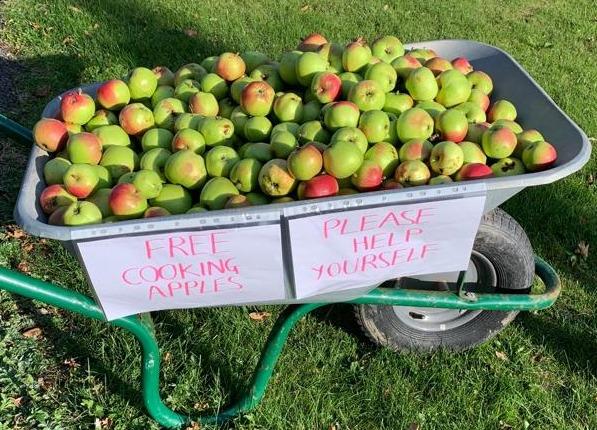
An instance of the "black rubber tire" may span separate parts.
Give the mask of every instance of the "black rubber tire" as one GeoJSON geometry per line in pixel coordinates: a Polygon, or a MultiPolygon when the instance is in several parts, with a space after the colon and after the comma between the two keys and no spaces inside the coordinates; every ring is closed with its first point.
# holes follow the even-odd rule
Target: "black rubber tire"
{"type": "MultiPolygon", "coordinates": [[[[446,349],[452,351],[462,351],[475,346],[493,337],[502,330],[514,319],[518,312],[482,311],[471,320],[457,327],[442,331],[425,331],[409,326],[399,319],[391,306],[355,305],[354,310],[357,322],[366,337],[376,344],[388,347],[399,352],[407,351],[430,352],[440,349],[446,349]]],[[[473,249],[489,260],[495,270],[497,291],[528,293],[534,276],[534,259],[531,245],[522,227],[502,209],[496,209],[483,216],[474,244],[473,249]]]]}

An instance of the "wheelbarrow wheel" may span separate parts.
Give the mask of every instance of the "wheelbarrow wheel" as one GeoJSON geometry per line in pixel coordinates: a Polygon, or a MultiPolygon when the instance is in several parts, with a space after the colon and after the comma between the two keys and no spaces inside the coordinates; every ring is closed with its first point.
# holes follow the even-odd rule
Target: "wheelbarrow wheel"
{"type": "MultiPolygon", "coordinates": [[[[385,346],[397,351],[431,352],[441,348],[453,351],[462,351],[477,345],[491,338],[501,331],[514,319],[518,312],[512,311],[467,310],[367,305],[355,305],[355,313],[357,322],[366,336],[374,343],[385,346]]],[[[496,209],[483,216],[474,244],[470,262],[465,279],[465,290],[473,292],[493,292],[528,293],[534,276],[534,263],[532,247],[522,227],[502,209],[496,209]]],[[[448,290],[456,290],[456,275],[442,277],[401,278],[383,286],[409,289],[448,290]]]]}

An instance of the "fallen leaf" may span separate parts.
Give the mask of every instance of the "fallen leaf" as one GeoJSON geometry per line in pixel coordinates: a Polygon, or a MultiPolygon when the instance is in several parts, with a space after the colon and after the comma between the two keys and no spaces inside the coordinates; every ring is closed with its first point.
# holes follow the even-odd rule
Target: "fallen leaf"
{"type": "Polygon", "coordinates": [[[42,330],[38,327],[34,327],[26,330],[21,333],[25,337],[37,339],[42,336],[42,330]]]}
{"type": "Polygon", "coordinates": [[[200,424],[196,422],[192,422],[191,425],[191,426],[186,427],[186,429],[184,430],[200,430],[201,428],[200,424]]]}
{"type": "Polygon", "coordinates": [[[420,429],[420,425],[417,423],[411,423],[408,428],[408,430],[418,430],[420,429]]]}
{"type": "Polygon", "coordinates": [[[17,269],[21,272],[27,274],[31,274],[30,269],[27,263],[23,261],[22,261],[17,265],[17,269]]]}
{"type": "Polygon", "coordinates": [[[20,407],[23,403],[23,397],[21,396],[22,397],[13,398],[12,400],[13,404],[17,407],[20,407]]]}
{"type": "Polygon", "coordinates": [[[577,249],[576,247],[575,253],[582,257],[583,259],[587,259],[589,255],[589,244],[584,241],[582,241],[577,244],[577,249]]]}
{"type": "Polygon", "coordinates": [[[513,428],[512,426],[505,422],[500,420],[499,422],[500,430],[512,430],[513,428]]]}
{"type": "Polygon", "coordinates": [[[302,12],[306,12],[310,10],[311,8],[312,7],[308,4],[306,4],[304,5],[300,8],[301,13],[302,12]]]}
{"type": "Polygon", "coordinates": [[[164,355],[163,359],[164,363],[169,363],[171,360],[171,354],[168,350],[164,355]]]}
{"type": "Polygon", "coordinates": [[[331,424],[328,429],[329,430],[339,430],[338,424],[336,422],[335,424],[331,424]]]}
{"type": "Polygon", "coordinates": [[[263,312],[253,312],[249,313],[249,318],[256,321],[262,321],[266,319],[271,316],[271,313],[262,311],[263,312]]]}
{"type": "Polygon", "coordinates": [[[38,385],[38,386],[47,391],[52,387],[52,384],[46,381],[43,377],[39,377],[37,381],[38,385]]]}
{"type": "Polygon", "coordinates": [[[194,404],[193,408],[198,411],[202,411],[208,409],[209,407],[209,403],[205,402],[198,402],[194,404]]]}
{"type": "Polygon", "coordinates": [[[495,352],[496,357],[504,361],[508,361],[508,357],[507,356],[504,352],[498,351],[495,352]]]}
{"type": "Polygon", "coordinates": [[[34,28],[36,30],[40,29],[42,26],[38,23],[32,22],[31,24],[32,28],[34,28]]]}
{"type": "Polygon", "coordinates": [[[95,430],[106,430],[111,428],[113,423],[112,424],[112,419],[108,417],[102,419],[96,418],[95,421],[95,430]]]}
{"type": "Polygon", "coordinates": [[[198,34],[196,30],[188,28],[189,29],[185,29],[184,32],[188,37],[196,37],[197,35],[198,34]]]}
{"type": "Polygon", "coordinates": [[[595,182],[595,178],[593,174],[592,173],[588,175],[587,182],[588,185],[593,185],[595,182]]]}
{"type": "Polygon", "coordinates": [[[74,39],[70,36],[68,36],[64,38],[62,42],[63,45],[72,45],[74,43],[74,39]]]}
{"type": "Polygon", "coordinates": [[[385,11],[388,11],[390,7],[388,4],[386,4],[383,6],[383,10],[385,11]]]}
{"type": "Polygon", "coordinates": [[[27,235],[26,234],[23,230],[16,226],[12,225],[11,226],[7,226],[6,233],[7,236],[11,238],[18,239],[22,238],[27,235]]]}
{"type": "Polygon", "coordinates": [[[80,13],[81,11],[82,10],[78,8],[78,7],[70,5],[69,8],[70,9],[75,12],[80,13]]]}
{"type": "Polygon", "coordinates": [[[80,364],[74,358],[70,358],[65,360],[64,360],[63,364],[67,365],[68,367],[72,369],[80,367],[80,364]]]}

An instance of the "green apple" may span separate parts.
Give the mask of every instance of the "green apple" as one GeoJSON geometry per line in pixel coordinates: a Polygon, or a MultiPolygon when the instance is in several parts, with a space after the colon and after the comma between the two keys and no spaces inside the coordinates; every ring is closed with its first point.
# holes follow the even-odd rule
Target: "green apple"
{"type": "Polygon", "coordinates": [[[227,201],[231,196],[238,195],[239,192],[235,185],[228,179],[223,177],[216,177],[209,180],[203,187],[200,194],[200,204],[207,207],[211,210],[223,209],[227,201]]]}
{"type": "Polygon", "coordinates": [[[209,150],[206,156],[205,160],[207,172],[211,177],[228,177],[232,168],[240,159],[239,155],[233,148],[225,146],[216,146],[209,150]]]}
{"type": "Polygon", "coordinates": [[[83,225],[96,224],[102,222],[102,214],[99,208],[91,202],[85,201],[78,201],[80,202],[75,202],[68,206],[63,215],[63,221],[65,226],[79,226],[83,225]]]}
{"type": "Polygon", "coordinates": [[[144,153],[152,149],[159,148],[170,150],[171,148],[171,143],[173,138],[173,134],[170,130],[159,128],[154,128],[147,131],[143,136],[141,140],[141,146],[144,153]]]}
{"type": "Polygon", "coordinates": [[[192,205],[192,197],[188,190],[180,185],[168,184],[164,184],[160,193],[157,197],[149,200],[150,206],[158,206],[166,209],[172,214],[182,214],[188,211],[192,205]]]}
{"type": "Polygon", "coordinates": [[[169,182],[173,184],[181,185],[189,189],[198,189],[204,184],[207,178],[207,173],[203,157],[191,150],[184,150],[173,153],[168,159],[164,167],[164,173],[169,182]]]}

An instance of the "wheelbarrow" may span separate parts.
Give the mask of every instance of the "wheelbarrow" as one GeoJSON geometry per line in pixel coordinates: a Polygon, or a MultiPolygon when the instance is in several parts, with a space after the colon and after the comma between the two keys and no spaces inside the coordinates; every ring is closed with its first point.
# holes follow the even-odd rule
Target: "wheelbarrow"
{"type": "MultiPolygon", "coordinates": [[[[254,408],[261,400],[289,334],[296,323],[309,312],[322,306],[339,302],[353,305],[355,318],[366,336],[375,343],[397,350],[431,351],[441,348],[457,351],[472,347],[494,336],[513,320],[519,311],[540,310],[551,306],[560,294],[560,282],[555,270],[545,261],[535,255],[524,231],[514,219],[497,207],[527,186],[547,184],[571,174],[580,169],[590,159],[589,139],[555,104],[512,57],[495,47],[471,41],[447,40],[412,44],[410,48],[427,47],[448,58],[466,55],[475,68],[489,72],[494,79],[495,97],[509,99],[519,107],[519,119],[526,128],[538,128],[558,150],[558,161],[552,169],[537,173],[467,182],[471,188],[480,183],[486,195],[484,213],[472,249],[468,269],[456,273],[403,277],[351,292],[332,293],[309,299],[290,299],[271,302],[287,305],[272,328],[247,391],[230,407],[213,415],[190,417],[175,412],[164,404],[159,394],[160,354],[150,314],[146,313],[117,318],[108,323],[129,331],[139,340],[142,348],[142,394],[147,411],[160,424],[169,428],[178,428],[193,421],[219,424],[254,408]],[[545,287],[541,293],[531,293],[531,287],[535,274],[545,287]]],[[[48,154],[37,147],[33,147],[15,210],[16,221],[32,235],[59,240],[70,250],[76,250],[78,242],[100,240],[106,235],[123,235],[146,231],[152,220],[120,221],[112,227],[57,227],[46,224],[44,215],[37,204],[37,197],[44,186],[42,168],[48,154]]],[[[0,289],[94,319],[107,321],[102,308],[91,297],[0,267],[0,289]]],[[[338,209],[349,207],[358,198],[363,206],[375,203],[380,207],[390,194],[401,197],[404,202],[431,200],[447,195],[458,198],[464,188],[451,185],[438,185],[419,191],[405,189],[321,199],[322,203],[338,209]]],[[[229,215],[226,210],[217,213],[193,214],[169,217],[170,228],[213,223],[229,215]]],[[[31,131],[0,115],[0,131],[27,143],[32,142],[31,131]]],[[[45,108],[44,116],[53,116],[58,102],[58,97],[45,108]]],[[[83,87],[86,92],[93,93],[95,87],[83,87]]],[[[313,204],[298,202],[295,207],[313,204]]],[[[165,229],[164,224],[157,224],[158,229],[165,229]]]]}

